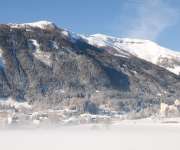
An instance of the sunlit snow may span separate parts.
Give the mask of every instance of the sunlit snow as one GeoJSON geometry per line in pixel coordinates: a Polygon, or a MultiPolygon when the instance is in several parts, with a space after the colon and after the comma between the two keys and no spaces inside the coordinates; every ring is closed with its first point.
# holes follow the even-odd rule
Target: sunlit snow
{"type": "Polygon", "coordinates": [[[40,21],[31,23],[15,24],[9,24],[12,28],[16,28],[29,27],[27,26],[31,27],[35,27],[37,28],[46,29],[48,27],[54,29],[55,27],[55,26],[52,22],[46,21],[40,21]]]}
{"type": "Polygon", "coordinates": [[[1,49],[0,50],[0,67],[4,67],[5,65],[5,59],[3,57],[3,53],[1,49]]]}
{"type": "MultiPolygon", "coordinates": [[[[159,59],[163,58],[174,59],[180,60],[180,53],[164,48],[153,42],[148,40],[135,39],[125,38],[118,38],[101,34],[93,34],[95,35],[86,36],[82,36],[89,44],[94,45],[100,47],[112,47],[116,49],[120,55],[121,56],[126,52],[127,52],[136,56],[140,58],[155,64],[158,64],[159,60],[159,59]]],[[[176,66],[171,67],[167,67],[168,70],[176,74],[179,74],[180,72],[180,67],[175,65],[176,66]]],[[[117,56],[119,55],[117,54],[116,54],[117,56]]]]}

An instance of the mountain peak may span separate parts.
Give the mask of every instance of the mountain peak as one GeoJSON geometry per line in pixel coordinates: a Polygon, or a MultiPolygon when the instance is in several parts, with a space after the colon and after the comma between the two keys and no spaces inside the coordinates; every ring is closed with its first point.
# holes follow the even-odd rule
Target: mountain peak
{"type": "Polygon", "coordinates": [[[48,28],[52,28],[52,29],[56,28],[56,25],[53,23],[49,21],[41,20],[43,21],[39,21],[30,23],[14,24],[8,24],[13,28],[17,28],[30,27],[34,27],[44,29],[48,28]]]}

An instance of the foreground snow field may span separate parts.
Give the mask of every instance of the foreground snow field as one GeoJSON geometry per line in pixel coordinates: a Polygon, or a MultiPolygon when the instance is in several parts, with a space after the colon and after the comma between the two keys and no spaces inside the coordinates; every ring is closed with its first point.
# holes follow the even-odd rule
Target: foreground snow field
{"type": "Polygon", "coordinates": [[[116,150],[170,150],[180,150],[179,138],[180,139],[180,123],[145,123],[143,122],[139,123],[134,121],[128,122],[130,121],[110,126],[106,125],[88,125],[70,126],[53,129],[37,129],[33,130],[29,129],[23,130],[0,130],[0,149],[5,150],[66,150],[111,150],[109,149],[116,150]]]}

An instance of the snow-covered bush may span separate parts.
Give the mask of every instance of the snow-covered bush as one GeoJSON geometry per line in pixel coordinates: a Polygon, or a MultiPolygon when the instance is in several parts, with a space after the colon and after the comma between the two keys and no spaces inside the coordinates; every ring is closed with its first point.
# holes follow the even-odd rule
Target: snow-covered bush
{"type": "Polygon", "coordinates": [[[173,116],[178,116],[180,113],[178,109],[179,105],[178,107],[179,103],[178,101],[175,101],[173,105],[169,105],[165,103],[161,103],[160,108],[160,115],[163,117],[173,117],[171,116],[175,117],[173,116]]]}

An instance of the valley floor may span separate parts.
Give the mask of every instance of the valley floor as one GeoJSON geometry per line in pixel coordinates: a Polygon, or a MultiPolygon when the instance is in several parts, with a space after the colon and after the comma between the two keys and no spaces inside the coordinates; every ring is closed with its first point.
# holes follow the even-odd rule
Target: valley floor
{"type": "Polygon", "coordinates": [[[178,123],[178,118],[171,119],[163,120],[160,121],[144,119],[140,120],[123,121],[112,125],[94,124],[83,125],[71,126],[67,126],[55,128],[33,129],[26,129],[22,130],[18,129],[8,129],[0,130],[0,149],[5,150],[74,150],[111,150],[109,149],[116,150],[180,150],[179,138],[180,140],[180,123],[178,123]],[[173,121],[176,120],[177,122],[173,121]]]}

